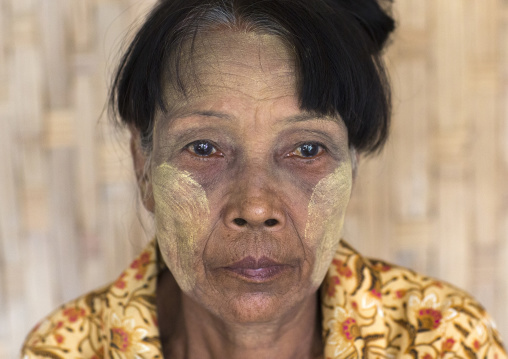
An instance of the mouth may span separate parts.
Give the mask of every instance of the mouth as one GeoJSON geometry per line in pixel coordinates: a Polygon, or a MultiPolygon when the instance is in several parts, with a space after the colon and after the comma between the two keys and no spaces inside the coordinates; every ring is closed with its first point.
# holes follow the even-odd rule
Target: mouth
{"type": "Polygon", "coordinates": [[[250,282],[260,283],[272,280],[283,274],[286,271],[290,269],[290,266],[281,264],[266,257],[262,257],[258,259],[248,256],[233,264],[223,268],[229,272],[235,274],[250,282]]]}

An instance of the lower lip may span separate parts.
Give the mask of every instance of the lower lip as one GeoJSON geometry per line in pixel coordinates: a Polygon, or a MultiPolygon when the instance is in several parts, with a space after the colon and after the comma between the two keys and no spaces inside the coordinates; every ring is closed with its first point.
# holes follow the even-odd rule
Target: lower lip
{"type": "Polygon", "coordinates": [[[236,268],[226,267],[225,269],[238,275],[248,280],[255,282],[263,282],[274,279],[283,273],[287,268],[287,266],[281,265],[274,265],[276,266],[271,266],[253,269],[254,268],[236,268]]]}

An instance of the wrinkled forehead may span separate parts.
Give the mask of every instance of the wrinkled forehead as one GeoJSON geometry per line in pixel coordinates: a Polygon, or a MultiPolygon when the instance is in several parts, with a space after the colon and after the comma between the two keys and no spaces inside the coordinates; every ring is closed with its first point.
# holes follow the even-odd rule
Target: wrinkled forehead
{"type": "Polygon", "coordinates": [[[169,112],[196,97],[206,96],[223,91],[237,91],[258,100],[275,96],[296,96],[295,54],[278,36],[236,31],[212,31],[199,34],[193,40],[187,40],[168,66],[165,73],[162,85],[169,112]]]}

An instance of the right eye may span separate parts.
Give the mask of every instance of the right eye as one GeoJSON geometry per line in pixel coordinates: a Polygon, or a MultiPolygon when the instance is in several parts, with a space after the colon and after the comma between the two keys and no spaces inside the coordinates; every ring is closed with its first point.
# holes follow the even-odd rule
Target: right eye
{"type": "Polygon", "coordinates": [[[204,140],[199,140],[194,142],[193,142],[186,146],[186,150],[192,154],[199,157],[203,157],[222,156],[222,152],[221,154],[217,149],[210,141],[204,140]]]}

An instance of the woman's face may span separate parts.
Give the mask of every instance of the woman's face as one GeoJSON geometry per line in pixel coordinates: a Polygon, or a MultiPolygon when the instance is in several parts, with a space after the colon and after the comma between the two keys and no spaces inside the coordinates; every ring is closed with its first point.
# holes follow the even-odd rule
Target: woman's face
{"type": "Polygon", "coordinates": [[[318,117],[299,109],[292,53],[274,36],[226,32],[217,32],[197,37],[194,55],[183,60],[185,85],[188,91],[185,97],[167,85],[168,113],[157,115],[150,178],[153,194],[157,237],[163,258],[184,293],[219,317],[236,322],[265,322],[284,315],[315,294],[325,275],[339,240],[344,216],[352,186],[352,162],[345,125],[340,118],[318,117]]]}

